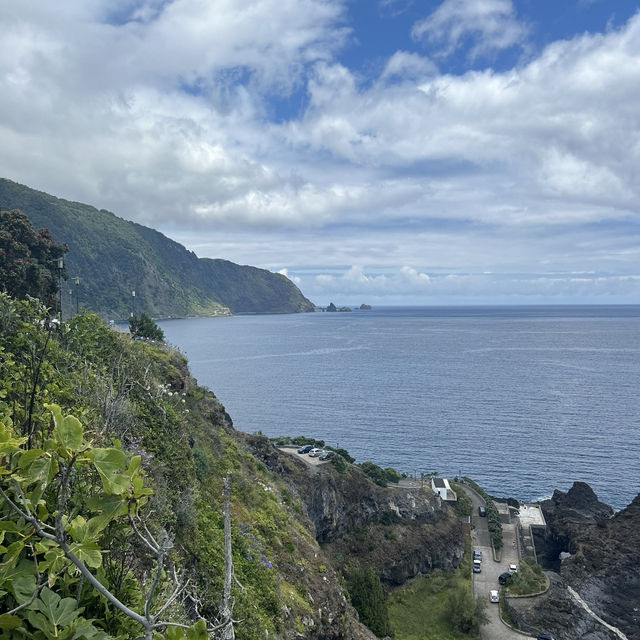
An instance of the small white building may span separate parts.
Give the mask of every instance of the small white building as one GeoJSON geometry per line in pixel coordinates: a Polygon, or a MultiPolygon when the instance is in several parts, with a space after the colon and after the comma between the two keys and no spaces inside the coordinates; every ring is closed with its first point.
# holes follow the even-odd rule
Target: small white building
{"type": "Polygon", "coordinates": [[[431,482],[432,490],[439,495],[443,500],[453,502],[457,502],[457,495],[450,486],[449,481],[445,478],[440,478],[432,477],[431,482]]]}

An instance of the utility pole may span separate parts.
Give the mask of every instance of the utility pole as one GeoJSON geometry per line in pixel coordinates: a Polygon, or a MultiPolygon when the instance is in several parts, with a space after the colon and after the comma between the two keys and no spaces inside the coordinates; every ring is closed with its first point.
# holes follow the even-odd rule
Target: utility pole
{"type": "Polygon", "coordinates": [[[77,275],[73,280],[74,280],[76,293],[76,315],[80,314],[79,313],[79,285],[80,279],[77,275]]]}
{"type": "Polygon", "coordinates": [[[57,259],[57,265],[59,280],[59,318],[61,324],[62,322],[62,286],[61,288],[62,275],[64,267],[64,259],[62,256],[57,259]]]}

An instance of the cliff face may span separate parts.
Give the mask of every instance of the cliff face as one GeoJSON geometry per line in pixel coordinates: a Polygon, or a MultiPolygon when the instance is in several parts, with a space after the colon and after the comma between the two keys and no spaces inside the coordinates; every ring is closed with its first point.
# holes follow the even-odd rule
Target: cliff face
{"type": "Polygon", "coordinates": [[[559,565],[560,578],[554,585],[548,597],[527,606],[517,603],[513,603],[514,617],[525,628],[535,628],[541,622],[558,635],[569,640],[588,638],[599,640],[616,637],[602,625],[596,622],[568,595],[566,587],[572,587],[598,616],[621,631],[631,640],[640,640],[640,564],[637,559],[640,546],[640,495],[625,509],[615,514],[609,506],[600,502],[589,486],[583,483],[575,483],[568,493],[555,491],[551,499],[543,502],[542,506],[548,526],[548,532],[542,543],[544,550],[542,558],[553,558],[562,552],[569,555],[559,565]]]}
{"type": "Polygon", "coordinates": [[[421,573],[426,573],[435,568],[451,570],[460,565],[464,550],[464,539],[461,524],[450,508],[436,494],[393,487],[383,488],[374,484],[354,466],[350,466],[344,474],[338,474],[330,463],[313,469],[289,454],[277,450],[264,438],[249,435],[247,439],[252,452],[272,470],[284,477],[303,502],[307,514],[315,529],[315,536],[334,566],[347,572],[351,569],[373,568],[383,581],[390,585],[399,585],[421,573]]]}

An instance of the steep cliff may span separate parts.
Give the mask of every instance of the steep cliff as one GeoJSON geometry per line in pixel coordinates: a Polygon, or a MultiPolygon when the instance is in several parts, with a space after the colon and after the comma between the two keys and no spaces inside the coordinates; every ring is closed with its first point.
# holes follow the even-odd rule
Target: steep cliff
{"type": "Polygon", "coordinates": [[[391,487],[383,488],[372,483],[356,466],[350,465],[344,473],[340,473],[330,464],[312,468],[289,454],[275,449],[264,437],[246,436],[248,444],[255,456],[286,481],[299,496],[314,527],[315,536],[334,566],[345,572],[373,568],[383,581],[389,585],[399,585],[421,573],[426,573],[435,568],[454,569],[460,564],[464,549],[464,538],[461,524],[451,508],[432,492],[391,487]]]}

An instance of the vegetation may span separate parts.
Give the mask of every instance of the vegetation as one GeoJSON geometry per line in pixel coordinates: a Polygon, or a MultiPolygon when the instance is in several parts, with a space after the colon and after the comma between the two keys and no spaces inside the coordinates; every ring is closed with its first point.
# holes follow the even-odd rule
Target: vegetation
{"type": "Polygon", "coordinates": [[[548,580],[541,567],[532,557],[526,557],[521,563],[518,569],[518,573],[513,575],[509,585],[509,595],[528,595],[538,593],[544,591],[548,585],[548,580]]]}
{"type": "Polygon", "coordinates": [[[457,500],[455,504],[455,511],[458,516],[471,516],[473,511],[473,506],[471,498],[465,492],[461,485],[452,482],[452,489],[456,492],[457,500]]]}
{"type": "MultiPolygon", "coordinates": [[[[106,211],[82,204],[63,200],[0,178],[0,207],[24,211],[35,227],[47,227],[58,241],[64,242],[70,248],[67,263],[70,276],[80,276],[79,296],[84,307],[100,313],[104,317],[125,319],[133,312],[143,310],[153,316],[223,315],[230,313],[252,313],[313,311],[313,306],[290,280],[283,275],[252,267],[241,266],[224,260],[200,259],[182,246],[154,230],[122,219],[106,211]]],[[[67,297],[63,309],[76,308],[67,297]]]]}
{"type": "Polygon", "coordinates": [[[291,445],[299,447],[307,445],[311,445],[318,448],[325,448],[325,440],[317,440],[313,438],[305,436],[298,436],[294,437],[286,436],[277,436],[279,437],[270,438],[270,441],[277,446],[280,447],[291,445]]]}
{"type": "Polygon", "coordinates": [[[131,335],[135,338],[140,338],[158,342],[164,342],[164,333],[148,314],[143,311],[140,315],[134,314],[129,318],[129,326],[131,335]]]}
{"type": "Polygon", "coordinates": [[[13,297],[22,298],[29,296],[40,299],[51,308],[57,308],[56,295],[59,289],[58,284],[59,278],[68,276],[66,270],[58,268],[58,260],[63,257],[67,250],[66,246],[54,241],[49,231],[45,229],[35,230],[26,215],[19,211],[0,210],[0,282],[4,291],[13,297]]]}
{"type": "Polygon", "coordinates": [[[359,465],[360,469],[376,484],[385,488],[390,483],[398,483],[404,476],[394,469],[392,468],[382,468],[370,461],[366,461],[359,465]]]}
{"type": "Polygon", "coordinates": [[[486,503],[486,514],[488,522],[488,526],[489,532],[494,548],[498,550],[502,549],[503,545],[502,520],[492,498],[486,492],[482,487],[469,478],[464,476],[464,481],[475,489],[484,499],[486,503]]]}
{"type": "Polygon", "coordinates": [[[390,618],[396,640],[467,640],[479,637],[479,627],[486,619],[485,611],[486,601],[482,599],[473,600],[471,593],[470,543],[468,543],[463,562],[457,571],[450,573],[439,570],[413,580],[408,586],[402,587],[391,594],[388,603],[390,618]]]}
{"type": "Polygon", "coordinates": [[[393,635],[391,627],[385,597],[379,577],[373,569],[365,569],[349,573],[347,580],[348,590],[352,604],[358,613],[361,622],[380,637],[393,635]]]}
{"type": "MultiPolygon", "coordinates": [[[[132,341],[129,335],[110,330],[96,315],[82,314],[59,327],[47,328],[48,309],[35,300],[17,300],[0,293],[0,489],[0,611],[10,614],[0,624],[10,638],[116,638],[124,640],[145,636],[150,625],[167,621],[191,627],[200,619],[223,622],[221,602],[225,580],[225,541],[222,491],[224,478],[230,471],[233,478],[230,500],[233,569],[238,582],[231,585],[238,640],[277,635],[285,623],[281,607],[286,606],[292,624],[313,614],[308,599],[300,594],[300,566],[306,566],[302,577],[320,575],[321,559],[308,552],[316,543],[311,533],[299,524],[299,506],[276,480],[226,432],[226,414],[213,395],[190,381],[184,357],[163,345],[132,341]],[[92,583],[93,578],[139,619],[124,612],[92,583]]],[[[191,630],[189,638],[202,638],[202,625],[191,630]]],[[[181,638],[180,626],[165,635],[174,640],[181,638]]]]}

